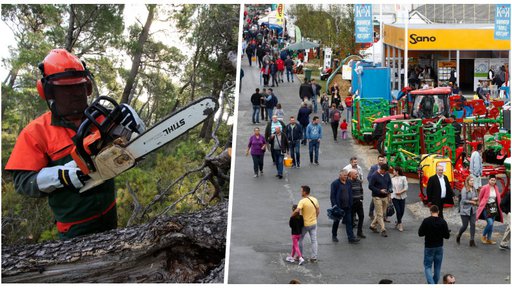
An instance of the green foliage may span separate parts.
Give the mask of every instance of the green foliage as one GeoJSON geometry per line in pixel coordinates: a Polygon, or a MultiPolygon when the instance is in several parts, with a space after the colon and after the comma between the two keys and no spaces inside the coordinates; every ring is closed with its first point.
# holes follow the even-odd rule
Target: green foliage
{"type": "MultiPolygon", "coordinates": [[[[149,155],[139,166],[128,171],[115,178],[117,190],[119,226],[125,226],[134,209],[132,197],[129,193],[127,183],[132,190],[136,195],[142,206],[145,206],[151,202],[158,192],[164,189],[176,179],[187,171],[201,166],[204,158],[214,144],[213,141],[206,143],[199,139],[198,129],[197,128],[179,140],[166,145],[156,152],[149,155]]],[[[196,173],[184,179],[177,189],[173,189],[168,200],[158,205],[149,215],[150,217],[158,214],[166,207],[194,188],[197,183],[204,175],[201,173],[196,173]]],[[[179,213],[197,209],[203,207],[196,197],[188,197],[184,201],[180,202],[172,212],[179,213]]],[[[227,125],[221,125],[220,131],[217,135],[223,145],[232,138],[227,132],[231,128],[227,125]]],[[[204,193],[197,194],[206,202],[213,192],[213,187],[209,187],[204,193]]],[[[229,187],[224,187],[226,194],[229,187]]]]}
{"type": "MultiPolygon", "coordinates": [[[[17,44],[2,61],[10,73],[2,84],[2,200],[2,240],[7,244],[44,241],[58,238],[53,219],[46,199],[32,199],[15,193],[11,174],[3,170],[13,148],[18,134],[31,121],[48,110],[46,102],[39,98],[35,83],[42,76],[37,66],[51,49],[66,47],[86,62],[89,69],[93,74],[100,94],[107,95],[119,100],[125,87],[130,71],[126,62],[132,60],[142,28],[140,22],[125,28],[124,5],[49,5],[2,5],[1,18],[12,30],[17,44]],[[122,34],[126,28],[129,35],[122,34]]],[[[160,28],[150,29],[149,38],[144,44],[141,62],[130,97],[129,102],[149,127],[176,109],[187,104],[194,93],[200,97],[220,92],[225,82],[235,75],[235,69],[227,59],[227,52],[237,50],[239,5],[157,5],[156,21],[166,21],[168,32],[179,34],[183,43],[196,53],[192,56],[185,55],[177,48],[164,42],[160,28]],[[189,83],[193,75],[194,81],[189,83]]],[[[133,200],[128,191],[132,189],[143,206],[151,202],[158,193],[187,171],[201,166],[205,157],[215,143],[201,136],[201,127],[197,127],[179,139],[151,154],[138,166],[116,177],[119,226],[126,226],[134,208],[133,200]]],[[[195,187],[205,175],[204,170],[185,178],[170,194],[164,202],[154,207],[149,216],[155,215],[195,187]]],[[[197,195],[188,197],[171,212],[189,211],[203,207],[213,192],[213,187],[209,184],[200,189],[197,195]]],[[[231,138],[231,127],[223,123],[217,134],[222,146],[231,138]]],[[[234,110],[233,101],[223,101],[227,112],[232,115],[234,110]]],[[[224,184],[222,188],[226,195],[229,184],[224,184]]],[[[232,91],[227,91],[229,97],[234,98],[232,91]]]]}
{"type": "Polygon", "coordinates": [[[354,37],[354,4],[340,4],[318,5],[304,4],[306,5],[291,5],[289,12],[290,16],[296,17],[295,25],[300,28],[303,36],[314,40],[318,40],[327,47],[331,47],[340,57],[344,57],[350,54],[357,54],[359,47],[355,44],[354,37]]]}
{"type": "Polygon", "coordinates": [[[55,226],[52,221],[53,217],[45,198],[36,199],[23,196],[15,192],[14,187],[12,182],[2,181],[2,241],[3,245],[19,243],[33,243],[44,240],[57,239],[55,226]]]}

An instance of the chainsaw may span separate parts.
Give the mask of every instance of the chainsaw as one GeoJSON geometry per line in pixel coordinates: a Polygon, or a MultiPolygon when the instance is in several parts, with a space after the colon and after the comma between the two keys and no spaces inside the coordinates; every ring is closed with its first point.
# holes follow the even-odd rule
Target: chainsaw
{"type": "Polygon", "coordinates": [[[91,177],[80,190],[80,194],[132,168],[147,155],[180,136],[204,121],[218,109],[218,102],[213,97],[206,97],[195,101],[168,116],[150,128],[140,134],[129,132],[125,129],[119,129],[124,118],[123,111],[124,106],[120,105],[112,98],[105,96],[100,96],[84,111],[85,119],[79,127],[74,140],[75,146],[71,153],[73,159],[84,174],[91,177]]]}

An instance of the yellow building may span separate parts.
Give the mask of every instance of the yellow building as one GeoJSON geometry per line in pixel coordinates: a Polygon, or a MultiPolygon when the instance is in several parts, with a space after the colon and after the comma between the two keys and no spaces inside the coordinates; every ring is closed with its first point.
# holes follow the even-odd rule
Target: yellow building
{"type": "MultiPolygon", "coordinates": [[[[489,68],[496,72],[501,65],[508,65],[511,46],[510,40],[494,40],[494,24],[409,24],[406,35],[404,24],[383,24],[383,40],[386,59],[385,66],[396,67],[398,72],[403,65],[404,53],[407,45],[409,64],[418,64],[423,67],[429,65],[435,72],[439,81],[446,81],[452,67],[457,70],[457,84],[464,90],[475,91],[480,80],[487,79],[489,68]]],[[[393,75],[395,88],[403,86],[402,79],[393,75]]]]}

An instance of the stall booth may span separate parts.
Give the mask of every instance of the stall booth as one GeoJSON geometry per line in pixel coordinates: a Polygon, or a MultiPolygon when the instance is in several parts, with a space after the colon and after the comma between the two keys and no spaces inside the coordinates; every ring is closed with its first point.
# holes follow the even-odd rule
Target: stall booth
{"type": "MultiPolygon", "coordinates": [[[[462,91],[474,92],[482,81],[488,81],[489,69],[496,73],[503,64],[508,68],[510,47],[510,40],[494,40],[494,24],[409,24],[406,39],[408,43],[408,61],[409,67],[415,64],[433,69],[433,73],[424,76],[424,81],[430,86],[437,85],[448,82],[453,67],[456,72],[456,83],[462,91]]],[[[383,37],[385,60],[383,64],[393,69],[391,82],[393,89],[401,89],[404,83],[404,76],[400,77],[400,71],[404,66],[404,51],[406,47],[404,40],[406,28],[404,24],[383,24],[383,37]]]]}

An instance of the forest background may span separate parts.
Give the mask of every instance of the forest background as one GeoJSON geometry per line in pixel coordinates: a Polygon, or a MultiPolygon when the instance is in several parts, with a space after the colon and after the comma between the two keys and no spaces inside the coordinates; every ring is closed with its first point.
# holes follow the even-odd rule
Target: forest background
{"type": "Polygon", "coordinates": [[[40,242],[57,238],[57,233],[46,198],[28,198],[15,192],[11,175],[4,168],[20,131],[32,120],[47,111],[47,104],[38,97],[35,83],[41,76],[37,66],[52,48],[65,48],[86,62],[89,70],[94,74],[98,95],[106,95],[134,107],[149,128],[165,116],[194,100],[207,96],[216,97],[221,105],[218,112],[201,125],[149,156],[138,166],[115,178],[117,193],[119,226],[123,227],[145,222],[162,213],[178,213],[198,210],[229,196],[229,171],[215,171],[216,178],[212,176],[212,165],[205,165],[205,160],[218,156],[230,145],[234,110],[236,53],[238,45],[239,5],[129,5],[21,5],[1,5],[1,19],[12,32],[15,44],[10,46],[8,55],[0,55],[3,68],[8,72],[1,85],[2,149],[2,240],[4,245],[40,242]],[[132,20],[133,11],[140,15],[132,20]]]}

